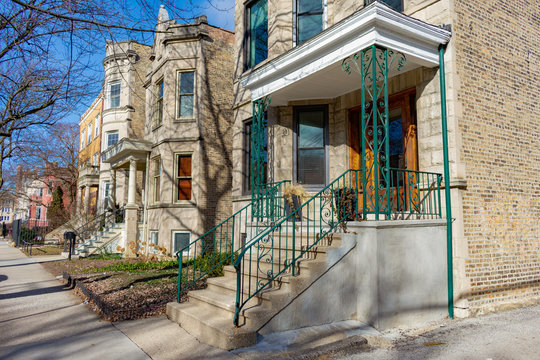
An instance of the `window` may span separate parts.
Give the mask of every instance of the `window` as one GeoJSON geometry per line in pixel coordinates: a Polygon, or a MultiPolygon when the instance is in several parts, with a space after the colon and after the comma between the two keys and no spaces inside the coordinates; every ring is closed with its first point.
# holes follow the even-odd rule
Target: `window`
{"type": "Polygon", "coordinates": [[[41,207],[36,207],[36,219],[39,219],[37,220],[41,219],[41,207]]]}
{"type": "Polygon", "coordinates": [[[324,16],[324,7],[323,0],[296,0],[296,44],[298,45],[302,43],[321,32],[323,30],[324,16]]]}
{"type": "Polygon", "coordinates": [[[100,118],[98,114],[95,118],[94,123],[94,138],[96,138],[99,134],[100,118]]]}
{"type": "Polygon", "coordinates": [[[120,90],[121,86],[120,82],[114,82],[109,85],[109,102],[110,108],[116,108],[120,107],[120,90]]]}
{"type": "MultiPolygon", "coordinates": [[[[186,247],[190,244],[190,240],[191,234],[190,232],[182,232],[177,231],[173,232],[173,253],[175,254],[180,250],[181,250],[186,247]]],[[[183,251],[182,255],[188,255],[189,253],[189,247],[187,250],[183,251]]]]}
{"type": "Polygon", "coordinates": [[[191,172],[192,168],[191,164],[192,160],[191,155],[176,155],[177,165],[176,179],[177,187],[177,196],[176,200],[191,200],[192,182],[191,172]]]}
{"type": "Polygon", "coordinates": [[[191,72],[178,72],[177,78],[178,94],[177,114],[177,118],[193,117],[194,101],[194,86],[195,74],[192,70],[191,72]]]}
{"type": "MultiPolygon", "coordinates": [[[[395,10],[401,12],[403,11],[403,1],[401,0],[382,0],[380,1],[386,4],[395,10]]],[[[365,4],[366,6],[376,1],[374,0],[366,0],[365,4]]]]}
{"type": "Polygon", "coordinates": [[[87,132],[88,130],[87,139],[87,144],[89,145],[92,139],[92,123],[91,121],[88,125],[87,132]]]}
{"type": "Polygon", "coordinates": [[[99,162],[99,152],[98,152],[94,154],[92,160],[92,165],[94,166],[98,166],[99,162]]]}
{"type": "Polygon", "coordinates": [[[110,131],[112,132],[107,132],[107,147],[109,147],[117,143],[119,135],[118,136],[118,131],[110,131]]]}
{"type": "Polygon", "coordinates": [[[43,188],[39,188],[38,191],[38,196],[41,197],[43,196],[43,188]]]}
{"type": "Polygon", "coordinates": [[[155,112],[154,127],[156,127],[162,124],[163,118],[163,103],[164,87],[164,83],[162,78],[156,85],[156,90],[157,96],[155,112]]]}
{"type": "Polygon", "coordinates": [[[294,113],[296,124],[295,128],[296,132],[295,142],[296,148],[296,182],[317,187],[326,185],[327,179],[327,122],[328,114],[326,106],[315,106],[313,107],[303,107],[294,109],[294,113]]]}
{"type": "Polygon", "coordinates": [[[105,181],[104,183],[103,190],[103,195],[104,201],[108,201],[106,200],[109,199],[111,194],[110,188],[111,184],[109,181],[105,181]]]}
{"type": "Polygon", "coordinates": [[[158,243],[159,237],[158,239],[159,232],[157,231],[150,231],[149,249],[149,253],[157,254],[159,252],[158,247],[159,246],[158,243]]]}
{"type": "MultiPolygon", "coordinates": [[[[252,135],[252,122],[251,120],[244,123],[244,167],[245,171],[244,178],[244,193],[249,193],[251,190],[251,185],[252,153],[252,135]]],[[[267,179],[268,163],[268,137],[267,118],[265,112],[264,126],[265,124],[264,145],[264,163],[263,167],[264,171],[263,178],[265,180],[267,179]]]]}
{"type": "Polygon", "coordinates": [[[152,177],[153,198],[153,202],[156,203],[160,201],[160,180],[161,166],[161,162],[160,157],[157,157],[152,160],[152,173],[153,179],[152,177]]]}
{"type": "Polygon", "coordinates": [[[86,134],[86,130],[83,130],[81,134],[80,143],[80,150],[84,149],[85,147],[86,134]]]}
{"type": "Polygon", "coordinates": [[[268,54],[268,11],[267,0],[256,0],[248,6],[247,11],[248,20],[247,29],[248,54],[247,55],[248,60],[247,63],[248,68],[251,68],[267,58],[268,54]]]}

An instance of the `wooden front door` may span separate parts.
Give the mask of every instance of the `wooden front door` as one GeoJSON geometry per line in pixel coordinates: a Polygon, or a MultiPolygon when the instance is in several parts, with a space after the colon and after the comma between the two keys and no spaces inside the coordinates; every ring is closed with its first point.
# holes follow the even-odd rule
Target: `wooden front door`
{"type": "MultiPolygon", "coordinates": [[[[416,127],[415,106],[415,89],[410,89],[405,91],[389,96],[389,131],[390,153],[390,167],[396,169],[409,170],[418,171],[418,157],[416,127]]],[[[361,107],[354,107],[349,112],[349,167],[352,169],[362,169],[361,128],[361,107]]],[[[414,174],[394,171],[391,175],[390,184],[387,185],[392,187],[392,208],[402,208],[402,204],[406,204],[411,193],[408,185],[412,181],[407,181],[408,176],[417,176],[414,174]]],[[[373,154],[367,149],[367,161],[373,161],[373,154]]],[[[373,210],[368,205],[368,210],[373,210]]],[[[368,162],[367,167],[371,166],[368,162]]]]}

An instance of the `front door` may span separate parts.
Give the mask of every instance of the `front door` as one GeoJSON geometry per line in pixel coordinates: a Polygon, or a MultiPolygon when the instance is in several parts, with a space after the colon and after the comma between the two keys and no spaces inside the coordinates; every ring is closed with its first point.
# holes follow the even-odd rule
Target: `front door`
{"type": "MultiPolygon", "coordinates": [[[[381,183],[382,187],[391,186],[391,204],[393,212],[405,210],[404,204],[408,204],[411,194],[410,184],[416,182],[410,177],[416,177],[415,173],[407,172],[403,170],[418,171],[418,163],[415,108],[415,89],[410,89],[405,91],[389,96],[389,131],[390,165],[391,170],[389,180],[390,184],[381,183]]],[[[362,170],[361,127],[361,107],[354,107],[349,112],[349,168],[362,170]]],[[[366,161],[373,161],[373,153],[367,149],[366,161]]],[[[368,197],[374,196],[373,189],[368,189],[368,197]]],[[[371,205],[367,202],[367,210],[372,211],[371,205]]],[[[371,141],[370,135],[366,133],[366,140],[371,141]]],[[[382,197],[384,190],[379,189],[382,197]]],[[[370,168],[368,163],[366,168],[370,168]]]]}

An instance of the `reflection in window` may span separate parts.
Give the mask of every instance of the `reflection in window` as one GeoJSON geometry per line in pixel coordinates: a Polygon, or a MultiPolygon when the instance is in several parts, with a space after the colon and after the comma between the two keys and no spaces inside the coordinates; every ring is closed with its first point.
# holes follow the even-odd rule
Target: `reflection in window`
{"type": "Polygon", "coordinates": [[[178,110],[177,117],[193,117],[194,101],[194,72],[178,72],[178,103],[177,108],[178,110]]]}
{"type": "MultiPolygon", "coordinates": [[[[189,245],[190,241],[191,233],[187,232],[174,232],[173,235],[173,253],[175,253],[185,248],[189,245]]],[[[182,255],[188,255],[189,253],[189,248],[187,248],[183,253],[182,255]]]]}
{"type": "MultiPolygon", "coordinates": [[[[403,11],[403,1],[401,0],[379,0],[382,2],[386,4],[395,10],[401,12],[403,11]]],[[[374,0],[366,0],[365,5],[366,3],[366,6],[376,1],[374,0]]]]}
{"type": "Polygon", "coordinates": [[[110,94],[110,108],[116,108],[120,107],[120,82],[110,83],[109,96],[110,94]]]}
{"type": "Polygon", "coordinates": [[[296,115],[297,123],[297,182],[310,185],[325,185],[326,181],[326,112],[324,107],[315,108],[297,109],[296,115]]]}
{"type": "Polygon", "coordinates": [[[247,34],[248,38],[248,67],[251,68],[267,58],[268,54],[268,11],[267,0],[258,0],[249,5],[248,9],[248,32],[247,34]]]}
{"type": "Polygon", "coordinates": [[[323,0],[297,0],[296,35],[297,36],[296,41],[298,45],[302,43],[321,32],[323,28],[323,0]]]}

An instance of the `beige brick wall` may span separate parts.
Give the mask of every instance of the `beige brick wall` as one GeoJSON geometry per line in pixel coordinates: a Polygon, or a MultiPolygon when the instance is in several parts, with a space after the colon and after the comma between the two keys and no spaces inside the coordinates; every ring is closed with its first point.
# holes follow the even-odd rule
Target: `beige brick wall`
{"type": "Polygon", "coordinates": [[[469,256],[466,269],[471,285],[470,303],[473,311],[486,311],[508,303],[521,302],[540,296],[540,107],[540,63],[539,56],[540,42],[539,3],[534,0],[472,1],[455,0],[456,22],[452,30],[456,45],[457,71],[461,80],[458,98],[463,110],[458,124],[463,136],[462,157],[467,169],[467,189],[463,194],[464,233],[468,243],[469,256]]]}

